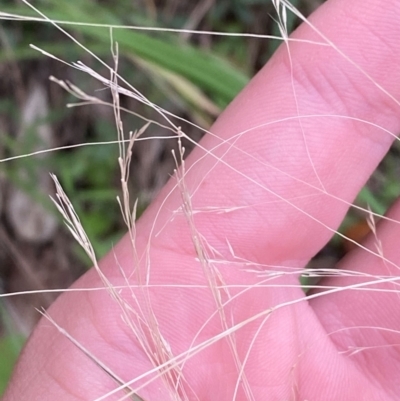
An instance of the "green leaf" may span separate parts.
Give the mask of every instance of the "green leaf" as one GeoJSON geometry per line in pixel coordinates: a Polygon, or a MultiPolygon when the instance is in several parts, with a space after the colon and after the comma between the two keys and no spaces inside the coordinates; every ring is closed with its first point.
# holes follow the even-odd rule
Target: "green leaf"
{"type": "Polygon", "coordinates": [[[4,392],[13,370],[13,368],[20,352],[23,342],[23,338],[18,336],[12,336],[10,335],[0,339],[0,395],[4,392]]]}
{"type": "MultiPolygon", "coordinates": [[[[127,29],[120,29],[114,28],[112,33],[114,41],[119,43],[120,54],[134,55],[184,77],[206,92],[210,92],[223,105],[229,103],[246,84],[249,79],[245,74],[226,61],[204,50],[196,48],[192,45],[180,42],[173,36],[165,32],[161,33],[162,37],[147,33],[143,33],[127,29]]],[[[123,25],[123,22],[108,9],[103,8],[97,3],[90,1],[80,2],[62,1],[53,2],[51,9],[40,9],[44,14],[53,19],[58,20],[103,24],[123,25]]],[[[78,33],[98,42],[110,53],[110,29],[83,25],[65,25],[64,28],[71,32],[78,33]]],[[[27,14],[27,9],[19,7],[9,8],[5,11],[16,14],[27,14]]],[[[95,54],[105,54],[97,49],[95,54]]],[[[43,46],[45,50],[50,51],[47,46],[43,46]]]]}

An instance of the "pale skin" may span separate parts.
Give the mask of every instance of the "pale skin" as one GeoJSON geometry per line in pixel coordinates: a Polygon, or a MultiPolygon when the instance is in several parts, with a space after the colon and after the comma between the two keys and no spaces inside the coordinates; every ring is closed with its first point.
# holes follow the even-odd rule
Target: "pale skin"
{"type": "MultiPolygon", "coordinates": [[[[226,162],[215,165],[215,159],[208,155],[196,163],[206,153],[198,148],[188,159],[186,181],[189,192],[194,192],[193,208],[246,206],[231,213],[198,213],[195,219],[197,229],[230,263],[217,265],[226,284],[255,284],[261,280],[233,263],[227,240],[238,257],[265,265],[301,267],[327,242],[346,212],[348,206],[336,197],[350,203],[392,144],[393,137],[373,126],[345,119],[325,117],[287,121],[262,126],[241,137],[225,156],[226,146],[213,151],[226,162]]],[[[393,292],[343,291],[300,302],[273,312],[264,325],[261,318],[237,330],[234,336],[238,353],[242,361],[251,347],[244,370],[255,400],[349,400],[396,400],[400,391],[399,373],[400,365],[400,298],[393,292]],[[370,348],[352,355],[346,353],[352,346],[370,348]]],[[[297,114],[345,115],[369,121],[393,133],[400,132],[400,106],[331,48],[301,43],[291,43],[292,69],[284,46],[226,110],[211,129],[214,134],[225,140],[246,129],[297,114]],[[298,104],[294,102],[293,81],[298,104]]],[[[311,17],[311,21],[377,83],[395,98],[400,100],[400,4],[398,0],[330,0],[311,17]]],[[[60,401],[93,400],[115,388],[115,383],[47,321],[42,319],[25,349],[3,400],[60,401]]],[[[153,367],[122,320],[119,308],[105,291],[63,294],[48,311],[58,323],[124,380],[128,381],[153,367]]],[[[151,283],[208,284],[196,257],[187,221],[181,214],[171,221],[171,212],[178,209],[182,201],[179,190],[173,191],[155,219],[162,203],[177,181],[172,180],[137,223],[137,250],[142,256],[154,223],[159,235],[151,240],[151,283]]],[[[176,355],[187,350],[200,327],[215,310],[215,303],[209,290],[158,288],[151,289],[153,308],[162,332],[176,355]]],[[[223,339],[190,359],[183,368],[189,399],[231,401],[238,375],[227,340],[223,339]]],[[[276,287],[250,289],[225,307],[236,324],[284,302],[303,298],[295,274],[275,279],[276,287]]],[[[398,276],[400,224],[380,222],[377,235],[383,246],[383,253],[394,265],[358,248],[341,262],[340,268],[375,275],[398,276]]],[[[132,266],[132,251],[126,236],[101,263],[102,269],[115,285],[123,283],[116,261],[129,272],[132,266]]],[[[147,401],[173,399],[159,380],[138,393],[147,401]]],[[[198,343],[222,332],[218,316],[199,335],[198,343]]],[[[102,284],[93,269],[76,283],[74,287],[92,287],[102,284]]],[[[338,277],[324,280],[324,284],[341,287],[361,282],[350,278],[338,277]]],[[[297,38],[320,40],[310,28],[302,26],[295,34],[297,38]]],[[[210,150],[221,142],[208,135],[201,145],[210,150]]],[[[391,218],[400,220],[400,203],[396,202],[388,213],[391,218]]],[[[370,237],[364,245],[376,253],[376,238],[370,237]]],[[[246,399],[243,385],[238,386],[237,401],[246,399]]],[[[382,283],[380,288],[393,290],[396,286],[382,283]]],[[[106,399],[116,400],[123,396],[121,392],[106,399]]]]}

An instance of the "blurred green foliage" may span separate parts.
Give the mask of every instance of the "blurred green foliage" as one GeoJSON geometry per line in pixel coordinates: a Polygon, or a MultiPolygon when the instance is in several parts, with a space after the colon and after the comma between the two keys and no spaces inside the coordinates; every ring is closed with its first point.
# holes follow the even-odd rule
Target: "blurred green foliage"
{"type": "MultiPolygon", "coordinates": [[[[169,35],[164,32],[156,34],[148,34],[126,29],[115,29],[113,31],[113,40],[119,44],[121,54],[126,55],[131,54],[144,60],[154,63],[159,67],[164,68],[190,80],[204,90],[212,93],[222,105],[226,105],[244,86],[249,79],[245,74],[222,58],[211,52],[205,51],[195,46],[177,40],[177,35],[169,35]]],[[[105,24],[119,26],[126,25],[125,18],[117,13],[121,8],[114,9],[110,7],[106,7],[97,2],[88,0],[84,2],[60,0],[52,3],[44,2],[38,2],[38,7],[49,19],[75,22],[84,22],[90,24],[105,24]]],[[[85,43],[88,38],[97,47],[93,52],[99,56],[110,53],[110,32],[108,28],[74,24],[68,27],[68,31],[72,31],[73,35],[80,38],[79,40],[85,43]]],[[[28,53],[26,49],[28,43],[33,43],[44,50],[48,50],[47,44],[51,44],[50,53],[65,58],[66,53],[70,57],[80,49],[73,43],[68,43],[63,46],[49,42],[38,41],[30,37],[17,44],[12,55],[17,59],[24,57],[43,57],[40,53],[32,51],[28,53]]],[[[16,5],[4,8],[4,12],[20,15],[34,15],[26,6],[16,5]]],[[[43,23],[45,31],[54,30],[48,23],[43,23]]]]}
{"type": "Polygon", "coordinates": [[[2,301],[0,299],[0,317],[4,332],[0,337],[0,396],[4,391],[12,372],[13,368],[20,352],[25,341],[24,337],[18,334],[14,333],[11,327],[12,325],[8,316],[3,307],[2,301]]]}
{"type": "Polygon", "coordinates": [[[0,337],[0,353],[1,357],[0,368],[0,395],[4,392],[5,389],[12,372],[15,363],[21,350],[24,339],[23,336],[9,335],[4,337],[0,337]]]}

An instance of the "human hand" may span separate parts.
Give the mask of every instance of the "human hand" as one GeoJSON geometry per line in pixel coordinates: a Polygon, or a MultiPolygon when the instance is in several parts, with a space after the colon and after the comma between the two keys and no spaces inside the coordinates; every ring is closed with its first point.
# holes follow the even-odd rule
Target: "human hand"
{"type": "MultiPolygon", "coordinates": [[[[342,261],[339,269],[360,274],[325,278],[321,284],[333,288],[325,293],[314,291],[305,296],[298,282],[299,272],[331,237],[360,188],[383,157],[400,127],[399,99],[400,93],[399,61],[400,2],[389,0],[383,5],[379,0],[329,0],[309,20],[338,47],[290,41],[290,59],[285,45],[226,110],[187,161],[183,192],[189,195],[183,208],[181,188],[172,179],[138,222],[136,238],[137,261],[128,235],[101,263],[102,272],[115,287],[127,285],[122,270],[133,287],[120,290],[121,306],[104,291],[65,292],[48,311],[52,319],[125,383],[140,378],[129,385],[146,401],[183,399],[196,400],[389,400],[398,398],[400,303],[395,282],[382,282],[382,277],[396,279],[400,257],[397,244],[400,226],[391,220],[381,221],[376,235],[342,261]],[[120,318],[124,313],[143,330],[139,336],[157,356],[147,354],[129,326],[120,318]],[[164,362],[163,368],[144,374],[164,362]],[[135,316],[145,317],[146,324],[135,316]],[[356,287],[375,290],[362,291],[356,287]]],[[[41,320],[25,349],[3,400],[96,400],[118,386],[115,380],[45,319],[41,320]]],[[[103,283],[94,269],[77,282],[73,288],[95,288],[103,283]]],[[[306,24],[293,34],[297,39],[321,41],[321,37],[306,24]]],[[[400,202],[395,203],[388,216],[393,220],[400,219],[400,202]]],[[[121,390],[102,399],[119,400],[126,394],[121,390]]]]}

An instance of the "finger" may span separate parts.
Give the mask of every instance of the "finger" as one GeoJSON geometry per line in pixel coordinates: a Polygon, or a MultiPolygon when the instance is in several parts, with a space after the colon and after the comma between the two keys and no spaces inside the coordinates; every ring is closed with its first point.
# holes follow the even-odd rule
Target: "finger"
{"type": "MultiPolygon", "coordinates": [[[[354,1],[351,5],[341,1],[334,1],[326,4],[310,19],[311,23],[335,44],[335,48],[306,43],[291,42],[288,49],[283,45],[275,56],[220,117],[201,145],[213,154],[207,154],[199,147],[188,160],[185,180],[188,193],[191,199],[197,229],[215,249],[227,257],[227,239],[237,256],[260,262],[274,264],[304,265],[330,237],[340,222],[348,206],[386,152],[399,128],[399,104],[380,88],[388,90],[394,98],[398,98],[400,89],[398,73],[391,67],[399,61],[398,42],[398,2],[392,1],[380,13],[375,13],[375,2],[354,1]],[[201,212],[211,207],[227,213],[201,212]],[[358,21],[361,6],[363,18],[358,21]]],[[[180,191],[176,189],[164,204],[165,198],[177,181],[172,180],[140,222],[140,227],[146,237],[153,228],[159,237],[150,239],[153,247],[161,246],[193,253],[190,229],[183,214],[176,214],[182,204],[180,191]]],[[[301,39],[322,40],[308,25],[303,25],[293,37],[301,39]]]]}
{"type": "MultiPolygon", "coordinates": [[[[348,206],[386,152],[399,128],[398,105],[382,88],[389,88],[392,96],[399,97],[399,76],[388,67],[399,57],[396,51],[397,14],[391,10],[385,15],[373,13],[375,3],[353,2],[350,8],[342,2],[330,2],[313,16],[310,21],[333,41],[337,49],[305,43],[290,43],[289,50],[284,47],[228,108],[212,128],[211,132],[187,161],[184,188],[191,210],[183,213],[181,188],[174,188],[177,180],[172,180],[139,222],[138,229],[143,235],[142,248],[149,242],[152,248],[194,257],[200,255],[193,244],[199,239],[205,239],[204,248],[221,262],[218,267],[226,282],[232,284],[249,284],[252,280],[243,272],[247,261],[262,266],[302,267],[330,237],[339,224],[348,206]],[[356,21],[362,8],[363,22],[356,21]],[[210,206],[220,213],[209,213],[210,206]],[[193,217],[195,233],[189,223],[193,217]],[[369,25],[375,27],[373,32],[368,30],[369,25]],[[375,36],[375,29],[383,35],[375,36]],[[244,263],[228,264],[240,260],[244,263]]],[[[194,292],[185,297],[165,290],[157,293],[162,300],[153,308],[162,312],[165,333],[185,350],[199,327],[192,322],[189,332],[168,323],[174,321],[178,309],[185,315],[192,311],[200,323],[212,314],[213,306],[204,301],[208,297],[194,292]],[[185,299],[185,308],[179,305],[179,299],[185,299]]],[[[271,307],[302,296],[299,288],[288,291],[284,284],[296,285],[296,276],[288,275],[273,283],[282,287],[263,294],[257,289],[240,296],[241,307],[235,308],[235,322],[240,322],[271,307]]],[[[183,282],[202,284],[200,265],[190,269],[188,263],[165,260],[165,256],[152,255],[150,274],[153,279],[163,283],[172,283],[179,271],[183,282]]],[[[287,320],[287,314],[282,314],[272,322],[279,332],[295,332],[287,320]]],[[[322,39],[310,28],[304,25],[294,36],[311,40],[322,39]]],[[[264,382],[270,373],[259,367],[251,378],[258,384],[264,382]]],[[[262,340],[253,344],[253,349],[260,354],[266,336],[258,335],[262,340]]],[[[244,333],[252,339],[259,325],[244,333]]],[[[282,350],[287,337],[281,336],[282,344],[274,349],[282,350]]],[[[308,324],[317,333],[316,325],[308,324]]],[[[274,366],[279,370],[279,361],[274,366]]],[[[277,360],[273,357],[264,360],[277,360]]]]}
{"type": "MultiPolygon", "coordinates": [[[[398,99],[400,88],[398,75],[389,65],[396,65],[400,57],[396,51],[399,14],[390,9],[400,6],[393,1],[382,13],[375,13],[375,2],[354,1],[351,6],[342,1],[329,2],[311,18],[311,22],[335,43],[337,49],[305,43],[290,43],[289,50],[284,46],[271,61],[228,108],[211,129],[212,135],[207,136],[186,162],[185,187],[186,216],[182,203],[182,188],[174,188],[177,180],[172,180],[138,223],[139,250],[150,244],[153,250],[149,275],[155,282],[172,284],[178,281],[194,284],[206,284],[200,264],[190,264],[190,260],[208,253],[208,259],[217,260],[216,265],[227,284],[252,284],[261,280],[244,272],[248,263],[254,263],[259,270],[279,266],[278,270],[287,271],[294,267],[302,267],[331,237],[357,193],[386,152],[400,126],[398,104],[382,88],[389,90],[391,95],[398,99]],[[201,252],[195,246],[200,239],[204,239],[201,252]],[[175,252],[179,259],[165,257],[175,252]],[[210,207],[221,213],[209,213],[210,207]]],[[[288,335],[299,333],[299,327],[307,326],[309,330],[305,344],[315,334],[321,334],[321,329],[305,307],[291,308],[276,314],[261,328],[259,320],[235,334],[241,361],[248,350],[249,339],[253,339],[250,359],[246,361],[246,372],[250,373],[252,387],[259,389],[261,398],[264,383],[270,383],[282,400],[289,397],[283,388],[289,381],[277,378],[276,372],[287,372],[288,366],[296,366],[296,356],[305,350],[288,345],[288,335]],[[266,364],[258,364],[261,355],[266,364]],[[273,360],[274,370],[269,369],[273,360]]],[[[201,326],[215,311],[213,300],[205,291],[157,290],[152,304],[163,332],[178,352],[189,349],[201,326]],[[180,316],[196,316],[188,324],[173,324],[180,316]]],[[[289,290],[283,285],[297,283],[295,275],[288,275],[273,282],[281,287],[264,291],[255,287],[224,308],[227,316],[234,316],[232,326],[280,304],[302,298],[299,288],[289,290]]],[[[198,367],[214,363],[213,355],[222,356],[235,365],[225,345],[209,348],[200,360],[192,357],[185,365],[187,376],[199,396],[205,392],[198,367]]],[[[224,329],[214,320],[201,334],[200,339],[215,336],[224,329]]],[[[320,38],[311,28],[304,26],[294,36],[315,41],[320,38]]],[[[237,370],[226,381],[234,384],[237,379],[237,370]]],[[[232,394],[220,392],[219,399],[230,399],[232,394]]],[[[127,239],[118,250],[129,246],[127,239]]],[[[235,296],[239,291],[232,290],[229,296],[235,296]]],[[[314,398],[320,388],[314,387],[314,398]]],[[[115,269],[110,261],[110,270],[115,269]]]]}
{"type": "MultiPolygon", "coordinates": [[[[398,240],[400,233],[400,225],[388,220],[382,220],[378,225],[375,235],[372,232],[361,248],[354,250],[339,264],[338,268],[343,270],[342,276],[323,280],[320,284],[328,287],[342,289],[338,292],[324,295],[311,301],[313,309],[327,332],[340,351],[346,353],[351,361],[359,366],[360,370],[371,377],[375,376],[377,381],[380,385],[395,394],[399,394],[400,386],[397,380],[397,373],[400,367],[400,360],[398,356],[398,350],[400,327],[400,300],[398,286],[398,280],[400,265],[400,255],[398,251],[398,240]]],[[[400,221],[400,201],[398,200],[386,216],[396,221],[400,221]]]]}

